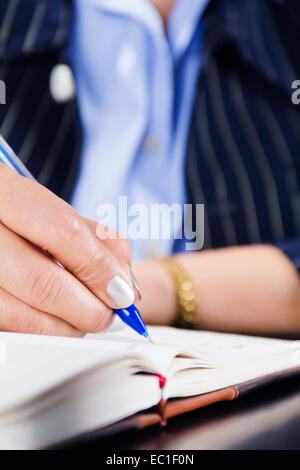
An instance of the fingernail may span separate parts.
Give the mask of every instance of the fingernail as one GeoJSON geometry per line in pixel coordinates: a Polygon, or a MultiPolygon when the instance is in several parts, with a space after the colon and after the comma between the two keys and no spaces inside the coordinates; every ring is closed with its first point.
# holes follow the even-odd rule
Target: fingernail
{"type": "Polygon", "coordinates": [[[138,282],[134,274],[133,273],[132,269],[130,269],[130,274],[133,284],[134,288],[137,290],[140,298],[140,300],[142,296],[141,294],[141,290],[138,282]]]}
{"type": "Polygon", "coordinates": [[[133,304],[135,296],[133,290],[121,277],[117,275],[111,280],[107,286],[106,290],[116,307],[121,308],[125,308],[133,304]]]}

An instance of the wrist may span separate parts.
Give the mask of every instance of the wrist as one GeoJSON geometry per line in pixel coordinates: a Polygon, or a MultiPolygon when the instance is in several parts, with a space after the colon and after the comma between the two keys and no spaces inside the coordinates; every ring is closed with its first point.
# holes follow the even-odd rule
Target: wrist
{"type": "Polygon", "coordinates": [[[134,264],[133,269],[135,275],[141,287],[141,300],[138,304],[138,306],[146,323],[166,325],[172,324],[175,320],[178,309],[178,302],[176,288],[172,278],[166,271],[158,260],[150,260],[148,261],[140,262],[134,264]]]}

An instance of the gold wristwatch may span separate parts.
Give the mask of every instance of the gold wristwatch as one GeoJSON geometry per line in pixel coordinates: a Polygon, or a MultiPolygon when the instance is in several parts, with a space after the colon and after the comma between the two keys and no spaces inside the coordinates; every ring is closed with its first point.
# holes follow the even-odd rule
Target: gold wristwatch
{"type": "Polygon", "coordinates": [[[160,258],[159,260],[163,266],[172,278],[176,287],[178,302],[178,312],[177,317],[173,325],[174,326],[182,328],[187,328],[191,329],[196,327],[196,297],[193,284],[182,265],[173,256],[168,258],[160,258]]]}

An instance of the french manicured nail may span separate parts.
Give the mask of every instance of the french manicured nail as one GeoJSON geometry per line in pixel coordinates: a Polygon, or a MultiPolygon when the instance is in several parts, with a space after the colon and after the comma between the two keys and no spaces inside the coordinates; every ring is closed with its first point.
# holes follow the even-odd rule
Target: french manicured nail
{"type": "Polygon", "coordinates": [[[107,286],[106,290],[116,307],[121,308],[125,308],[133,304],[135,296],[133,290],[121,277],[117,275],[111,280],[107,286]]]}
{"type": "Polygon", "coordinates": [[[130,269],[130,274],[133,284],[134,287],[137,291],[139,295],[140,299],[141,299],[142,295],[141,297],[141,290],[138,282],[136,278],[133,273],[132,269],[130,269]]]}

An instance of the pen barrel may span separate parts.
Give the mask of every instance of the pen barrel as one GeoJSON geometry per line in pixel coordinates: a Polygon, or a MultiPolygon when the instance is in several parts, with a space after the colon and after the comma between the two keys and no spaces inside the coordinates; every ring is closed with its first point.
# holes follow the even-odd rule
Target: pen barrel
{"type": "Polygon", "coordinates": [[[32,180],[36,180],[35,179],[22,162],[17,156],[8,144],[4,138],[0,135],[0,162],[13,169],[19,174],[32,180]]]}
{"type": "Polygon", "coordinates": [[[147,334],[147,329],[139,312],[135,305],[132,305],[127,308],[120,309],[116,309],[114,310],[116,314],[120,317],[122,321],[132,328],[135,331],[141,335],[143,335],[147,334]]]}

